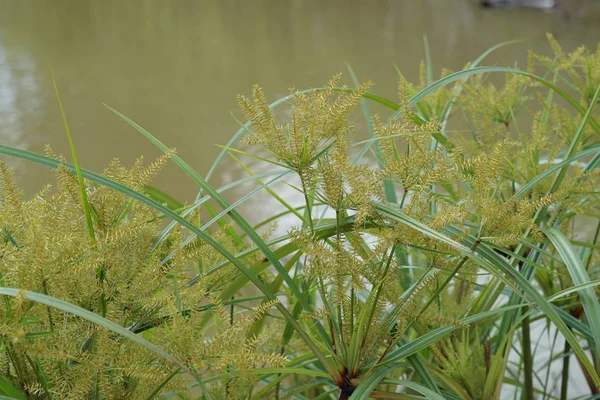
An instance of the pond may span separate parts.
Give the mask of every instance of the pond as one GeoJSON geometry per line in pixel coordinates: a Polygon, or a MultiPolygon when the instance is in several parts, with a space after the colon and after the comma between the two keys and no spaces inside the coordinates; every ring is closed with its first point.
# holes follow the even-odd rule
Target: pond
{"type": "MultiPolygon", "coordinates": [[[[225,144],[239,126],[232,114],[240,118],[235,95],[249,92],[252,85],[259,82],[271,100],[287,94],[289,87],[306,88],[319,86],[337,72],[345,72],[349,63],[360,79],[375,81],[374,92],[394,99],[397,85],[396,67],[411,80],[418,80],[419,64],[424,57],[424,35],[428,40],[436,76],[442,67],[457,70],[496,43],[514,39],[529,39],[496,51],[486,64],[525,66],[528,48],[549,52],[544,33],[552,32],[567,50],[583,44],[595,48],[600,37],[599,13],[582,0],[570,9],[547,11],[521,8],[495,9],[480,7],[476,0],[415,0],[327,1],[316,0],[212,1],[180,1],[174,2],[134,1],[0,0],[0,140],[4,143],[40,153],[47,142],[59,153],[70,154],[52,84],[51,71],[55,73],[82,166],[100,172],[114,156],[129,164],[140,154],[152,160],[159,152],[128,125],[101,106],[104,102],[130,117],[172,147],[200,173],[205,174],[220,149],[215,144],[225,144]]],[[[191,201],[196,191],[190,180],[174,166],[168,167],[153,183],[182,201],[191,201]]],[[[17,169],[17,179],[28,195],[53,179],[47,169],[12,160],[17,169]]],[[[217,186],[243,173],[225,165],[212,181],[217,186]]],[[[346,72],[345,82],[352,84],[346,72]]]]}

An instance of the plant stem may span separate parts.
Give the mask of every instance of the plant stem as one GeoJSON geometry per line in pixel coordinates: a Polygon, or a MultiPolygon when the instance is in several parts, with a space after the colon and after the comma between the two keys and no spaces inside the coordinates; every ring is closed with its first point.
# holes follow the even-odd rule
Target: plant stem
{"type": "Polygon", "coordinates": [[[523,394],[525,400],[534,400],[533,381],[533,365],[531,351],[531,345],[530,322],[529,317],[525,317],[522,323],[522,347],[524,371],[524,390],[523,394]]]}
{"type": "Polygon", "coordinates": [[[569,371],[570,357],[569,353],[571,348],[569,342],[565,340],[564,348],[563,352],[564,356],[563,360],[561,388],[560,400],[567,400],[568,386],[569,371]]]}
{"type": "Polygon", "coordinates": [[[306,207],[309,225],[312,233],[314,233],[314,229],[312,217],[312,207],[310,202],[309,199],[307,191],[307,186],[305,182],[305,178],[304,174],[300,171],[297,172],[300,177],[302,187],[302,191],[304,196],[306,207]]]}
{"type": "Polygon", "coordinates": [[[404,188],[404,189],[400,203],[400,208],[402,209],[404,206],[405,201],[408,193],[408,189],[406,188],[404,188]]]}
{"type": "MultiPolygon", "coordinates": [[[[230,329],[233,325],[234,321],[234,304],[233,302],[235,298],[233,295],[231,298],[232,303],[230,307],[229,318],[229,325],[230,329]]],[[[226,393],[229,397],[230,390],[230,386],[232,381],[232,379],[228,379],[226,385],[226,393]]],[[[227,372],[231,372],[231,367],[229,364],[227,367],[227,372]]]]}
{"type": "MultiPolygon", "coordinates": [[[[431,295],[429,299],[426,303],[421,309],[407,324],[404,328],[405,332],[414,323],[419,316],[423,314],[426,310],[442,291],[450,282],[456,274],[468,259],[465,255],[449,275],[447,279],[443,283],[443,284],[436,288],[436,291],[431,295]]],[[[391,349],[397,344],[401,337],[399,337],[391,342],[386,348],[381,355],[378,360],[371,368],[366,375],[372,371],[379,362],[381,362],[391,349]]],[[[475,250],[481,242],[481,238],[477,238],[475,242],[471,247],[471,251],[475,250]]]]}
{"type": "MultiPolygon", "coordinates": [[[[592,243],[594,246],[597,243],[600,236],[600,220],[596,227],[596,229],[592,243]]],[[[591,249],[590,247],[590,252],[586,261],[585,266],[586,270],[589,270],[589,267],[592,260],[593,253],[595,249],[593,246],[591,249]]]]}
{"type": "MultiPolygon", "coordinates": [[[[448,276],[446,280],[437,288],[433,295],[430,296],[428,300],[417,315],[417,317],[423,314],[426,310],[442,291],[450,282],[458,272],[463,265],[465,264],[469,257],[464,256],[454,269],[448,276]]],[[[473,245],[470,250],[474,251],[481,242],[478,238],[473,245]]]]}

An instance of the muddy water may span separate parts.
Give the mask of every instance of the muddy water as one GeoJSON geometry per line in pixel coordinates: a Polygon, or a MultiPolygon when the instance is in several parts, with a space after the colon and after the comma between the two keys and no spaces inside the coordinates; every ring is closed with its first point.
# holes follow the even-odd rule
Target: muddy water
{"type": "MultiPolygon", "coordinates": [[[[101,105],[106,103],[128,115],[173,148],[203,175],[219,150],[214,144],[225,144],[238,126],[231,113],[239,114],[234,95],[248,92],[254,82],[262,85],[272,100],[285,94],[290,87],[304,88],[318,86],[350,64],[360,78],[375,80],[375,93],[393,98],[397,79],[394,65],[411,79],[417,79],[419,62],[424,56],[423,35],[428,38],[436,74],[444,67],[458,69],[497,42],[515,39],[531,39],[526,43],[502,49],[487,60],[491,64],[512,65],[515,60],[524,65],[528,46],[547,52],[544,34],[552,31],[568,50],[582,44],[595,47],[600,37],[599,14],[590,7],[550,12],[528,9],[493,10],[480,8],[475,0],[415,0],[332,1],[309,0],[219,1],[178,1],[0,0],[0,142],[40,153],[47,142],[58,152],[69,153],[52,85],[51,68],[55,73],[83,167],[100,172],[113,156],[130,164],[139,154],[152,158],[159,153],[140,136],[101,105]]],[[[169,167],[154,183],[182,201],[191,200],[196,190],[175,167],[169,167]]],[[[19,183],[30,194],[53,177],[46,169],[15,161],[19,183]]],[[[212,182],[219,185],[242,174],[227,162],[212,182]]]]}

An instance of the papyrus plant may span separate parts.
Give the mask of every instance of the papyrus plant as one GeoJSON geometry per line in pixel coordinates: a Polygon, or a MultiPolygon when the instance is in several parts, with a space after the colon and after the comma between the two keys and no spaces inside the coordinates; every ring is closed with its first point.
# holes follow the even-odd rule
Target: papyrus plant
{"type": "Polygon", "coordinates": [[[199,186],[199,195],[189,207],[166,207],[155,190],[152,198],[139,193],[150,172],[138,164],[128,173],[116,164],[101,176],[57,160],[0,145],[0,152],[59,168],[59,194],[39,196],[25,203],[16,193],[8,172],[4,171],[2,294],[6,295],[2,333],[6,389],[25,396],[57,397],[70,387],[95,398],[165,398],[174,394],[195,398],[398,399],[498,399],[504,389],[533,400],[536,393],[569,399],[570,360],[579,363],[592,394],[599,390],[600,307],[594,290],[598,282],[598,200],[600,149],[597,105],[600,91],[600,53],[581,49],[567,55],[553,39],[554,59],[531,55],[528,70],[479,66],[491,49],[464,69],[433,82],[430,63],[424,63],[420,85],[411,85],[401,75],[397,100],[384,99],[369,92],[371,85],[341,86],[337,75],[323,88],[292,93],[270,105],[260,87],[238,100],[248,123],[233,137],[204,178],[142,127],[115,110],[111,110],[161,149],[199,186]],[[256,226],[250,225],[238,207],[254,195],[271,196],[281,207],[256,226]],[[236,183],[216,189],[207,182],[227,154],[250,175],[236,183]],[[252,180],[259,186],[231,205],[221,196],[224,190],[252,180]],[[288,233],[278,238],[258,234],[258,228],[277,221],[288,226],[288,233]],[[537,339],[552,336],[551,361],[541,361],[537,339]],[[374,103],[389,109],[388,116],[372,116],[370,106],[374,103]],[[551,369],[556,364],[562,372],[561,388],[554,384],[551,369]],[[504,85],[493,85],[485,78],[490,74],[505,75],[504,85]],[[268,165],[267,172],[255,173],[257,161],[268,165]],[[272,109],[286,105],[290,112],[281,115],[272,109]],[[69,307],[48,299],[61,299],[80,308],[69,307]],[[360,108],[365,116],[364,127],[357,119],[360,108]],[[556,349],[559,336],[566,340],[563,348],[556,349]],[[288,199],[281,183],[295,193],[288,199]],[[212,220],[199,219],[203,209],[212,220]],[[143,384],[159,375],[153,386],[143,384]],[[241,137],[246,146],[235,146],[241,137]]]}

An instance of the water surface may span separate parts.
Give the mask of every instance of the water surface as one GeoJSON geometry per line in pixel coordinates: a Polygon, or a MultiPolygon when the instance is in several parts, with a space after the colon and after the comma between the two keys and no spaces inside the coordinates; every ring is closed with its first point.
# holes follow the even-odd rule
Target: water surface
{"type": "MultiPolygon", "coordinates": [[[[263,85],[271,100],[286,94],[289,87],[304,88],[319,86],[349,63],[361,79],[373,79],[375,93],[394,98],[397,79],[395,65],[412,81],[418,78],[419,63],[424,57],[423,35],[427,36],[437,76],[443,67],[456,70],[497,42],[515,39],[531,39],[528,43],[503,48],[488,59],[488,64],[512,65],[514,61],[524,65],[528,46],[547,53],[545,32],[553,32],[567,50],[582,44],[595,47],[600,37],[600,21],[595,11],[577,7],[568,14],[527,9],[497,10],[480,8],[474,0],[416,0],[324,1],[319,0],[207,1],[29,0],[0,0],[0,142],[40,153],[47,142],[58,152],[68,153],[67,143],[50,76],[54,70],[83,167],[100,172],[114,156],[129,164],[140,154],[152,159],[159,153],[142,137],[102,106],[104,102],[128,115],[173,148],[203,175],[219,151],[215,144],[225,144],[239,126],[230,113],[240,116],[235,99],[237,93],[248,93],[254,82],[263,85]]],[[[195,190],[189,179],[172,166],[153,182],[182,201],[192,200],[195,190]]],[[[19,182],[29,195],[53,178],[46,169],[15,161],[19,182]]],[[[213,179],[217,186],[242,174],[230,162],[213,179]]]]}

